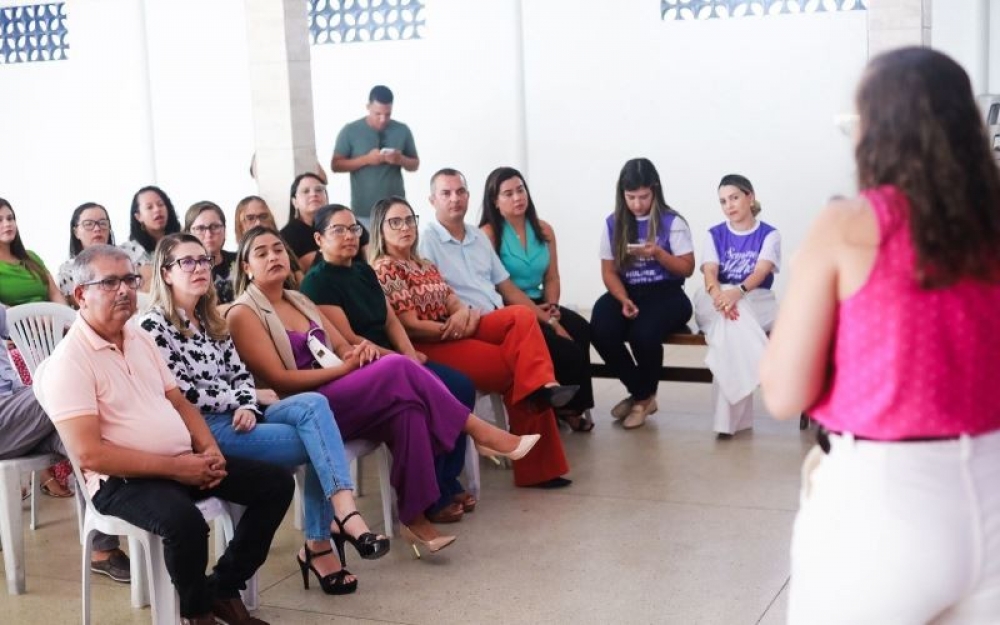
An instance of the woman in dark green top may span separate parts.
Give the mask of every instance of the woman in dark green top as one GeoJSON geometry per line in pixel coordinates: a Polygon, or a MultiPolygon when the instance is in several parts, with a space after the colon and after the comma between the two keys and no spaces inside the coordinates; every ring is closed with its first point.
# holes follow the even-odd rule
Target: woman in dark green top
{"type": "MultiPolygon", "coordinates": [[[[345,206],[333,204],[322,207],[316,212],[313,223],[315,241],[319,249],[314,262],[302,281],[301,292],[310,298],[343,336],[352,344],[359,344],[364,338],[375,344],[382,354],[401,353],[428,367],[458,400],[473,411],[475,402],[475,389],[471,380],[462,373],[440,364],[428,363],[426,357],[415,350],[403,327],[388,304],[376,274],[369,265],[357,257],[361,244],[362,226],[358,224],[352,211],[345,206]]],[[[436,458],[436,474],[442,498],[426,514],[435,523],[459,521],[465,512],[471,512],[476,504],[475,498],[464,490],[457,478],[464,466],[466,437],[461,435],[452,451],[436,458]]]]}

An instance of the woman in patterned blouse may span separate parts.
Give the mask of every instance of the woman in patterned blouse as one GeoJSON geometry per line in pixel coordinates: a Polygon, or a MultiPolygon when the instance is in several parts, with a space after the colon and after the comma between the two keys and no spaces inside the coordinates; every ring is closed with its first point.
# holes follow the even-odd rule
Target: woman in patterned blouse
{"type": "Polygon", "coordinates": [[[539,389],[557,384],[552,362],[541,331],[533,313],[525,307],[509,306],[484,314],[463,304],[442,277],[437,267],[417,254],[418,233],[416,215],[404,198],[390,197],[377,202],[372,211],[372,263],[390,305],[418,351],[426,355],[429,361],[444,364],[466,374],[481,392],[503,394],[512,433],[521,434],[536,433],[542,435],[536,451],[528,460],[514,464],[515,485],[549,488],[567,486],[572,482],[563,476],[569,470],[552,407],[539,397],[539,389]]]}
{"type": "Polygon", "coordinates": [[[375,560],[389,551],[389,539],[371,533],[356,508],[351,477],[339,430],[324,396],[317,393],[298,393],[280,400],[273,391],[256,389],[252,378],[236,350],[216,306],[216,297],[211,278],[212,257],[198,239],[185,233],[166,236],[158,245],[153,264],[152,307],[141,319],[141,327],[152,335],[185,397],[200,409],[224,454],[246,457],[291,467],[307,463],[305,497],[307,541],[297,558],[304,574],[311,567],[327,594],[344,594],[355,591],[357,581],[344,567],[344,540],[354,543],[363,558],[375,560]],[[329,539],[333,537],[341,559],[339,564],[329,548],[329,539]]]}

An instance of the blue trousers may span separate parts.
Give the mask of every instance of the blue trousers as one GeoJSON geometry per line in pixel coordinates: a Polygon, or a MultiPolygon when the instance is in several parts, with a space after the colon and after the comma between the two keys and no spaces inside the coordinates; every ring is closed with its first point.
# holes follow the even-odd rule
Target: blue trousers
{"type": "MultiPolygon", "coordinates": [[[[433,513],[452,503],[454,496],[466,492],[458,478],[464,468],[468,437],[464,433],[459,435],[453,450],[435,457],[435,471],[441,495],[438,500],[427,512],[433,513]]],[[[425,366],[436,375],[458,401],[469,408],[470,413],[474,410],[476,390],[471,379],[456,369],[437,363],[427,362],[425,366]]]]}
{"type": "Polygon", "coordinates": [[[206,420],[224,455],[253,459],[290,468],[306,464],[306,477],[304,486],[305,532],[308,540],[325,540],[329,538],[334,513],[330,499],[337,491],[354,488],[339,429],[325,396],[314,392],[306,392],[290,396],[266,408],[263,419],[250,432],[238,432],[232,426],[232,413],[205,415],[206,420]]]}

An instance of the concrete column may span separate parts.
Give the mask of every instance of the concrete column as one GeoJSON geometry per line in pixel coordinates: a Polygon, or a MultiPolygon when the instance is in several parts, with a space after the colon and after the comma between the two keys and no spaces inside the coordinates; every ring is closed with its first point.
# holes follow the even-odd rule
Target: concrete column
{"type": "Polygon", "coordinates": [[[868,49],[870,58],[890,49],[907,46],[929,46],[931,41],[931,0],[868,0],[868,49]]]}
{"type": "Polygon", "coordinates": [[[249,67],[258,189],[272,209],[280,226],[288,220],[289,186],[296,174],[315,169],[316,152],[311,81],[311,64],[307,4],[302,0],[245,0],[249,67]]]}

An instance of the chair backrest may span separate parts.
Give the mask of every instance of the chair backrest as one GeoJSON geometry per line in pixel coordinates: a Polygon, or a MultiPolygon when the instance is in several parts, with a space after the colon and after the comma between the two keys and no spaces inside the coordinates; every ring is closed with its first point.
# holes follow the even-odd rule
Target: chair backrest
{"type": "Polygon", "coordinates": [[[76,311],[66,305],[49,302],[40,302],[15,306],[7,310],[8,332],[33,376],[40,362],[48,357],[76,318],[76,311]]]}

